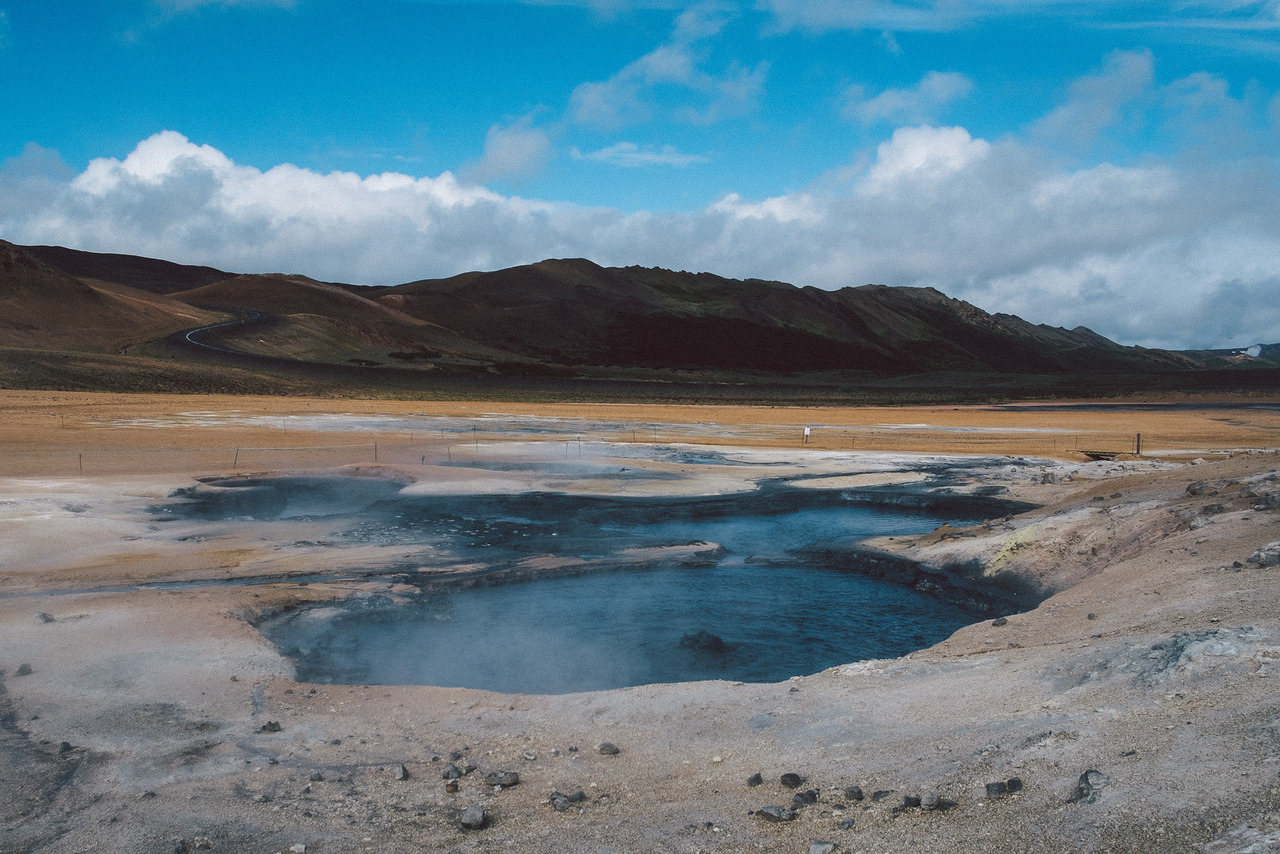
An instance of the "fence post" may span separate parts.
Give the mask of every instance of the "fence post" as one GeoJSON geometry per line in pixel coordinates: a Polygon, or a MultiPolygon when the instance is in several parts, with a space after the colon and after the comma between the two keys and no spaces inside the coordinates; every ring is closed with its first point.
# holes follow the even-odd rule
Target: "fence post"
{"type": "Polygon", "coordinates": [[[378,443],[375,441],[373,444],[373,454],[374,462],[377,463],[378,461],[378,443]]]}
{"type": "Polygon", "coordinates": [[[238,446],[235,450],[235,454],[233,462],[233,469],[238,467],[238,456],[240,449],[238,446]]]}

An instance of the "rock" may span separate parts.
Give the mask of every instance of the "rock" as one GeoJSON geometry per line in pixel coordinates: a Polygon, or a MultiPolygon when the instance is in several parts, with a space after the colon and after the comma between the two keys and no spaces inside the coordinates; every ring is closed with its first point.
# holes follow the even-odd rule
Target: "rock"
{"type": "Polygon", "coordinates": [[[1280,508],[1280,492],[1272,492],[1260,497],[1258,502],[1253,505],[1252,509],[1257,511],[1270,510],[1280,508]]]}
{"type": "Polygon", "coordinates": [[[792,807],[796,808],[818,803],[819,791],[812,789],[801,792],[797,792],[793,797],[792,807]]]}
{"type": "Polygon", "coordinates": [[[798,788],[806,780],[801,775],[790,772],[780,775],[780,782],[784,787],[792,789],[798,788]]]}
{"type": "Polygon", "coordinates": [[[848,830],[853,829],[855,823],[853,819],[844,819],[838,823],[837,827],[841,830],[848,830]]]}
{"type": "Polygon", "coordinates": [[[936,810],[940,807],[941,801],[940,797],[936,791],[929,791],[921,796],[919,805],[922,810],[928,811],[932,811],[936,810]]]}
{"type": "Polygon", "coordinates": [[[833,854],[836,845],[832,842],[815,840],[810,845],[808,850],[809,854],[833,854]]]}
{"type": "Polygon", "coordinates": [[[620,753],[620,749],[613,743],[608,741],[603,741],[596,745],[596,748],[598,752],[603,755],[617,755],[620,753]]]}
{"type": "Polygon", "coordinates": [[[558,791],[553,792],[550,798],[551,805],[557,811],[561,812],[566,811],[576,804],[584,802],[588,799],[584,791],[579,790],[573,794],[567,795],[558,791]]]}
{"type": "Polygon", "coordinates": [[[723,655],[732,651],[735,647],[718,636],[704,630],[700,630],[694,633],[686,633],[680,638],[679,648],[718,655],[723,655]]]}
{"type": "Polygon", "coordinates": [[[456,762],[462,759],[463,755],[461,751],[455,750],[449,753],[449,760],[452,762],[456,762]]]}
{"type": "Polygon", "coordinates": [[[306,854],[307,846],[301,843],[297,843],[290,846],[289,851],[293,854],[306,854]]]}
{"type": "Polygon", "coordinates": [[[519,784],[520,780],[518,772],[509,771],[488,772],[484,777],[486,786],[504,788],[513,787],[519,784]]]}
{"type": "Polygon", "coordinates": [[[747,779],[747,786],[752,787],[763,785],[763,778],[761,773],[757,772],[747,779]]]}
{"type": "Polygon", "coordinates": [[[55,622],[55,618],[52,615],[45,612],[37,612],[34,616],[34,621],[37,623],[50,623],[55,622]]]}
{"type": "Polygon", "coordinates": [[[73,747],[71,743],[66,741],[59,742],[59,753],[67,753],[72,751],[73,747]]]}
{"type": "Polygon", "coordinates": [[[445,766],[441,773],[442,778],[446,780],[457,780],[463,776],[463,772],[456,765],[451,762],[445,766]]]}
{"type": "Polygon", "coordinates": [[[404,781],[409,780],[411,776],[403,762],[397,766],[394,776],[397,781],[404,781]]]}
{"type": "Polygon", "coordinates": [[[463,828],[469,830],[479,830],[484,828],[488,823],[489,817],[486,811],[478,804],[473,804],[465,809],[460,819],[460,823],[463,828]]]}
{"type": "Polygon", "coordinates": [[[1015,794],[1023,790],[1023,781],[1018,777],[1013,777],[1006,781],[1007,790],[1009,794],[1015,794]]]}
{"type": "Polygon", "coordinates": [[[1008,794],[1007,782],[1004,781],[988,782],[985,788],[987,798],[997,798],[1002,797],[1008,794]]]}
{"type": "Polygon", "coordinates": [[[1248,563],[1254,564],[1265,567],[1280,565],[1280,541],[1276,541],[1264,546],[1255,551],[1248,559],[1248,563]]]}
{"type": "Polygon", "coordinates": [[[16,669],[16,676],[22,676],[29,675],[33,672],[32,667],[29,663],[23,663],[16,669]]]}
{"type": "Polygon", "coordinates": [[[777,823],[794,821],[798,815],[795,811],[782,806],[765,806],[755,813],[766,821],[777,823]]]}
{"type": "Polygon", "coordinates": [[[325,778],[322,772],[318,771],[310,773],[309,778],[309,782],[323,782],[325,778]]]}
{"type": "Polygon", "coordinates": [[[1201,854],[1263,854],[1280,850],[1280,830],[1267,832],[1260,829],[1246,821],[1241,821],[1211,841],[1201,846],[1201,854]]]}
{"type": "Polygon", "coordinates": [[[903,796],[901,807],[904,809],[919,808],[922,804],[922,798],[914,796],[903,796]]]}
{"type": "Polygon", "coordinates": [[[269,721],[259,728],[259,731],[265,733],[274,733],[282,731],[282,725],[277,721],[269,721]]]}
{"type": "Polygon", "coordinates": [[[993,620],[991,625],[994,627],[1000,627],[1004,626],[1008,624],[1007,618],[1002,616],[997,618],[993,620]]]}
{"type": "Polygon", "coordinates": [[[1090,769],[1082,774],[1073,793],[1068,799],[1068,803],[1076,803],[1091,804],[1100,799],[1101,790],[1111,783],[1111,779],[1098,770],[1090,769]]]}
{"type": "Polygon", "coordinates": [[[860,801],[864,799],[864,795],[860,786],[849,786],[844,789],[844,796],[847,800],[854,801],[860,801]]]}

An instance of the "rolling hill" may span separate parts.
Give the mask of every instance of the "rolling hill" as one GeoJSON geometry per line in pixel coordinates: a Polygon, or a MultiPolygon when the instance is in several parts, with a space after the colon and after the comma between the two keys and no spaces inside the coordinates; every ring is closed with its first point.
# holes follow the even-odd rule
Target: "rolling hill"
{"type": "MultiPolygon", "coordinates": [[[[422,389],[429,382],[535,382],[689,385],[693,397],[715,386],[765,389],[824,388],[837,395],[855,388],[931,389],[942,396],[966,387],[1011,389],[1278,388],[1276,347],[1186,353],[1121,346],[1086,328],[1063,329],[985,311],[932,289],[870,285],[827,291],[777,282],[639,267],[605,268],[584,259],[564,259],[383,287],[353,286],[282,274],[239,275],[145,258],[0,243],[0,348],[17,348],[29,360],[33,350],[135,355],[193,367],[217,365],[219,382],[234,370],[246,371],[245,387],[288,375],[290,389],[300,382],[338,387],[422,389]],[[173,332],[228,321],[190,336],[173,332]]],[[[139,362],[120,365],[122,373],[154,369],[139,362]]],[[[24,382],[56,382],[40,374],[24,382]]]]}

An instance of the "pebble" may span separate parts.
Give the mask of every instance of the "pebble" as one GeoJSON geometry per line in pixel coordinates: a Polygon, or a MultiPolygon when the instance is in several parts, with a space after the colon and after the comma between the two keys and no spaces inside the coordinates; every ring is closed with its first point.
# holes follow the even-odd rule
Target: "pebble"
{"type": "Polygon", "coordinates": [[[485,774],[485,784],[492,787],[501,788],[513,787],[519,784],[520,778],[518,772],[506,771],[498,771],[485,774]]]}
{"type": "Polygon", "coordinates": [[[763,784],[763,778],[761,773],[757,772],[747,779],[747,785],[751,787],[759,786],[763,784]]]}
{"type": "Polygon", "coordinates": [[[461,769],[451,762],[445,766],[441,773],[442,778],[446,780],[455,780],[461,778],[463,775],[461,769]]]}
{"type": "Polygon", "coordinates": [[[833,854],[836,845],[832,842],[815,840],[810,845],[808,850],[809,854],[833,854]]]}
{"type": "Polygon", "coordinates": [[[584,791],[579,790],[573,794],[567,795],[558,791],[553,792],[550,798],[551,805],[556,811],[561,812],[566,811],[576,804],[584,802],[588,799],[584,791]]]}
{"type": "Polygon", "coordinates": [[[1008,794],[1008,787],[1006,781],[987,782],[985,789],[987,798],[997,798],[1002,797],[1008,794]]]}
{"type": "Polygon", "coordinates": [[[400,763],[395,772],[395,779],[398,781],[404,781],[409,780],[411,775],[409,773],[406,766],[402,763],[400,763]]]}
{"type": "Polygon", "coordinates": [[[853,829],[855,823],[853,819],[844,819],[838,823],[837,827],[841,830],[848,830],[853,829]]]}
{"type": "Polygon", "coordinates": [[[1101,790],[1111,783],[1111,779],[1101,772],[1095,769],[1090,769],[1082,774],[1073,793],[1068,799],[1068,803],[1076,803],[1091,804],[1100,799],[1101,790]]]}
{"type": "Polygon", "coordinates": [[[1008,624],[1007,618],[1002,616],[997,618],[993,620],[991,625],[994,627],[1000,627],[1004,626],[1008,624]]]}
{"type": "Polygon", "coordinates": [[[486,811],[479,804],[474,804],[466,808],[462,815],[460,821],[461,826],[465,829],[470,830],[478,830],[482,829],[487,825],[489,817],[486,811]]]}
{"type": "Polygon", "coordinates": [[[927,811],[933,811],[939,808],[941,801],[940,797],[936,791],[927,791],[920,799],[920,809],[927,811]]]}
{"type": "Polygon", "coordinates": [[[259,728],[259,731],[265,733],[274,733],[282,731],[282,725],[277,721],[269,721],[259,728]]]}
{"type": "Polygon", "coordinates": [[[50,623],[55,622],[55,618],[52,615],[45,612],[37,612],[34,616],[34,621],[37,623],[50,623]]]}
{"type": "Polygon", "coordinates": [[[818,803],[819,791],[811,789],[801,792],[797,792],[793,797],[793,808],[814,804],[818,803]]]}
{"type": "Polygon", "coordinates": [[[22,676],[29,675],[33,672],[32,667],[29,663],[23,663],[16,669],[16,676],[22,676]]]}
{"type": "Polygon", "coordinates": [[[918,808],[922,806],[922,798],[914,796],[903,796],[901,807],[905,809],[918,808]]]}
{"type": "Polygon", "coordinates": [[[301,843],[297,843],[290,846],[289,851],[293,854],[306,854],[307,846],[301,843]]]}
{"type": "Polygon", "coordinates": [[[795,773],[789,772],[780,775],[780,782],[784,787],[794,789],[803,784],[805,778],[795,773]]]}
{"type": "Polygon", "coordinates": [[[620,753],[620,749],[613,743],[608,741],[603,741],[596,745],[596,748],[598,752],[603,755],[617,755],[620,753]]]}
{"type": "Polygon", "coordinates": [[[844,798],[851,801],[860,801],[864,799],[864,795],[860,786],[849,786],[844,789],[844,798]]]}
{"type": "Polygon", "coordinates": [[[782,806],[766,806],[757,811],[756,814],[767,821],[776,823],[792,821],[796,819],[798,814],[793,810],[782,806]]]}

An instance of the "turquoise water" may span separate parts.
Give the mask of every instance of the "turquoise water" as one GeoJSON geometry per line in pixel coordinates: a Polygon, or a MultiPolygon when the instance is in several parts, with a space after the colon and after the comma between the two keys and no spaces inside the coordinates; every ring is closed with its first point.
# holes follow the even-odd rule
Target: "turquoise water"
{"type": "Polygon", "coordinates": [[[578,555],[599,561],[624,548],[706,542],[723,546],[713,564],[612,570],[496,586],[425,591],[410,604],[372,603],[335,612],[299,611],[259,627],[296,663],[299,680],[351,684],[428,684],[520,693],[561,693],[705,679],[772,682],[858,660],[896,656],[934,644],[978,616],[907,588],[870,579],[849,568],[836,568],[813,550],[870,536],[925,532],[945,522],[964,525],[976,519],[862,505],[819,491],[781,489],[738,498],[631,501],[530,495],[460,499],[401,499],[380,503],[349,525],[344,536],[360,540],[420,541],[493,566],[509,565],[534,554],[578,555]]]}

